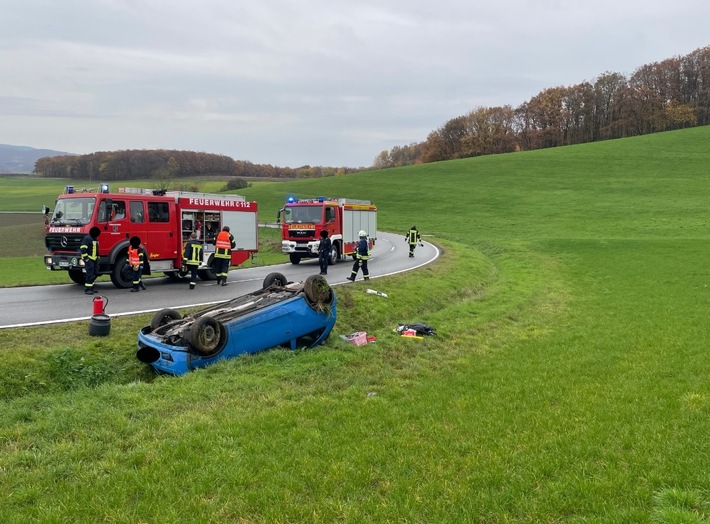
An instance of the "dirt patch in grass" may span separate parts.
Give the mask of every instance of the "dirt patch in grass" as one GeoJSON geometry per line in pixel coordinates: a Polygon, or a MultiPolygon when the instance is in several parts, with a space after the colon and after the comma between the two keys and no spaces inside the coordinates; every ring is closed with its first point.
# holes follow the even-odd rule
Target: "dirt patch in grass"
{"type": "Polygon", "coordinates": [[[44,217],[39,213],[0,213],[0,257],[15,257],[43,255],[46,251],[44,240],[44,217]]]}
{"type": "Polygon", "coordinates": [[[44,216],[40,213],[14,213],[0,212],[0,227],[13,226],[31,224],[36,224],[43,232],[44,222],[44,216]]]}

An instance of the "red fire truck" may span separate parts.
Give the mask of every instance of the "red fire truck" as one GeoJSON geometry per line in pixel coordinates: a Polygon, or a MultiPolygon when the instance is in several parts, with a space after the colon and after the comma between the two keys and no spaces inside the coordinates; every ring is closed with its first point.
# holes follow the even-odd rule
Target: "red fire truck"
{"type": "Polygon", "coordinates": [[[277,222],[282,222],[282,252],[289,255],[292,264],[297,264],[304,258],[317,258],[321,231],[326,230],[331,238],[333,247],[329,264],[335,264],[338,260],[355,253],[359,231],[364,230],[368,235],[371,249],[375,245],[377,230],[377,207],[369,201],[342,198],[336,199],[319,197],[314,199],[299,199],[289,198],[284,206],[278,213],[277,222]]]}
{"type": "Polygon", "coordinates": [[[132,280],[125,270],[129,241],[132,236],[139,236],[149,254],[150,273],[160,272],[177,279],[181,276],[183,246],[193,232],[204,242],[203,261],[198,274],[202,280],[211,280],[216,277],[213,268],[214,248],[213,241],[223,226],[229,226],[238,246],[232,252],[231,266],[243,263],[258,250],[258,223],[256,202],[247,202],[243,196],[157,190],[138,188],[119,188],[117,193],[110,192],[108,185],[103,185],[99,192],[91,190],[78,192],[71,186],[66,186],[64,194],[58,196],[51,218],[47,220],[45,242],[48,252],[44,257],[45,265],[49,270],[66,270],[74,282],[83,284],[85,279],[80,252],[81,241],[93,226],[100,227],[99,246],[99,274],[109,275],[113,284],[120,289],[132,286],[132,280]]]}

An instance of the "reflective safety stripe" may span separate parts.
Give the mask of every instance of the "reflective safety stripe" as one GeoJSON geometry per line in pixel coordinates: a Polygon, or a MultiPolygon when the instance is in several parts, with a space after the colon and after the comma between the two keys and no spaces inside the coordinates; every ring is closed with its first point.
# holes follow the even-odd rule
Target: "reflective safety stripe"
{"type": "Polygon", "coordinates": [[[189,243],[186,245],[184,257],[188,260],[188,264],[195,265],[201,264],[202,260],[202,244],[195,242],[187,242],[189,243]],[[188,247],[190,252],[188,257],[187,255],[188,247]]]}
{"type": "Polygon", "coordinates": [[[82,253],[82,258],[88,258],[94,261],[98,259],[98,241],[93,241],[89,244],[83,244],[79,247],[82,253]]]}
{"type": "Polygon", "coordinates": [[[128,261],[129,265],[133,266],[137,266],[141,264],[141,259],[139,249],[135,248],[129,248],[128,253],[128,261]]]}
{"type": "Polygon", "coordinates": [[[225,231],[221,231],[218,236],[215,245],[217,249],[226,250],[231,249],[231,241],[229,233],[225,231]]]}

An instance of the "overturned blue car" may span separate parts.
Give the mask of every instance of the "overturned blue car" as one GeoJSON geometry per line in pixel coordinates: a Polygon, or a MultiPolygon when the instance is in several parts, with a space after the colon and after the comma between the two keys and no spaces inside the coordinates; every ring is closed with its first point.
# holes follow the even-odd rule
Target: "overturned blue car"
{"type": "Polygon", "coordinates": [[[180,375],[195,369],[205,367],[220,360],[257,352],[282,345],[292,350],[302,347],[310,348],[323,343],[329,336],[336,322],[336,295],[324,277],[317,275],[310,276],[304,283],[289,283],[281,273],[272,273],[265,278],[262,289],[209,307],[182,317],[176,310],[166,309],[156,312],[150,324],[139,331],[137,358],[141,361],[150,364],[157,372],[180,375]]]}

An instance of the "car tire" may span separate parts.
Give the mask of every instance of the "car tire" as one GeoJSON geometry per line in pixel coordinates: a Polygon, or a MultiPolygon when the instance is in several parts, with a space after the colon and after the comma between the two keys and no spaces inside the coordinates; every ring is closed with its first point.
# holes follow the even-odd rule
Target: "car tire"
{"type": "Polygon", "coordinates": [[[282,273],[274,272],[267,275],[264,280],[262,285],[262,289],[266,289],[272,286],[272,285],[276,285],[281,287],[285,286],[288,282],[286,278],[282,273]]]}
{"type": "Polygon", "coordinates": [[[301,259],[301,255],[297,254],[290,254],[289,256],[291,264],[297,265],[300,263],[301,259]]]}
{"type": "Polygon", "coordinates": [[[326,304],[330,304],[332,300],[332,290],[327,280],[322,275],[310,275],[304,283],[304,292],[309,303],[322,306],[326,304]]]}
{"type": "Polygon", "coordinates": [[[179,312],[173,309],[166,308],[156,312],[152,318],[150,326],[152,331],[154,330],[176,320],[180,320],[182,316],[179,312]]]}
{"type": "Polygon", "coordinates": [[[223,325],[218,321],[212,317],[206,316],[202,316],[193,323],[190,329],[190,344],[198,355],[205,357],[213,355],[222,349],[225,341],[225,331],[223,325]]]}

